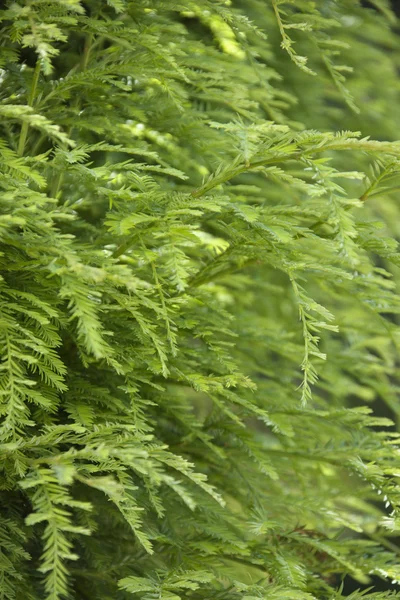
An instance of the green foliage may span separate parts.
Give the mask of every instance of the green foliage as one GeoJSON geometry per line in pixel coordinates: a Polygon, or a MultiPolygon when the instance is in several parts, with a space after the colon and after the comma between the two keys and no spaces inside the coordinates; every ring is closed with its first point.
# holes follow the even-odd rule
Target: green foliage
{"type": "Polygon", "coordinates": [[[131,599],[301,600],[345,598],[349,576],[364,588],[379,579],[387,580],[393,591],[369,589],[350,593],[351,600],[393,598],[400,575],[396,537],[400,529],[399,352],[399,227],[400,134],[397,24],[386,0],[370,2],[368,8],[353,0],[314,2],[307,0],[109,0],[9,0],[1,8],[0,86],[0,341],[0,600],[127,600],[131,599]]]}

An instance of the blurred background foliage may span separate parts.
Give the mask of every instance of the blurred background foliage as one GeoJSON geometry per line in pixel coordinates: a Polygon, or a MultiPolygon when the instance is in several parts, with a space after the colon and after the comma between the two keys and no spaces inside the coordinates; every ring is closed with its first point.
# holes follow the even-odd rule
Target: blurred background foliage
{"type": "MultiPolygon", "coordinates": [[[[174,599],[174,590],[192,598],[340,598],[358,588],[396,589],[399,578],[399,461],[396,443],[400,425],[399,318],[400,163],[398,146],[384,143],[400,139],[399,24],[388,2],[245,0],[182,2],[170,0],[7,2],[3,12],[1,112],[3,233],[1,253],[5,315],[11,309],[17,349],[3,365],[2,398],[8,393],[15,363],[47,402],[23,389],[21,405],[2,404],[2,493],[8,523],[16,527],[15,564],[22,564],[17,593],[8,587],[6,598],[41,598],[40,567],[50,600],[74,594],[86,599],[89,583],[93,598],[127,598],[130,593],[174,599]],[[59,526],[44,508],[48,486],[59,504],[73,507],[59,526]],[[31,303],[54,319],[43,331],[34,321],[31,303]],[[18,344],[32,347],[32,336],[40,355],[33,368],[18,344]],[[217,505],[215,488],[222,491],[227,507],[217,505]],[[85,514],[89,500],[95,508],[94,517],[85,514]],[[56,532],[65,546],[60,560],[56,532]],[[66,565],[77,564],[70,582],[66,565]],[[345,131],[361,132],[358,139],[345,131]]],[[[6,527],[0,541],[5,550],[1,569],[6,572],[9,551],[6,527]]],[[[8,325],[0,320],[3,349],[8,325]]]]}

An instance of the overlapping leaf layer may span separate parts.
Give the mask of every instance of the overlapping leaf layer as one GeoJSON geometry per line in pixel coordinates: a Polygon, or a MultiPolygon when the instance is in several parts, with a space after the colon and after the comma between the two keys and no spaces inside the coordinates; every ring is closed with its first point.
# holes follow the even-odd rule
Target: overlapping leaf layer
{"type": "MultiPolygon", "coordinates": [[[[399,369],[397,355],[400,346],[397,241],[399,234],[400,137],[397,23],[386,2],[375,0],[366,7],[353,0],[131,0],[9,0],[1,9],[0,84],[0,349],[0,599],[5,600],[128,600],[132,598],[172,600],[338,600],[347,595],[341,583],[352,578],[360,588],[380,578],[395,588],[400,575],[396,533],[400,527],[399,369]]],[[[382,600],[396,592],[354,591],[350,599],[382,600]]]]}

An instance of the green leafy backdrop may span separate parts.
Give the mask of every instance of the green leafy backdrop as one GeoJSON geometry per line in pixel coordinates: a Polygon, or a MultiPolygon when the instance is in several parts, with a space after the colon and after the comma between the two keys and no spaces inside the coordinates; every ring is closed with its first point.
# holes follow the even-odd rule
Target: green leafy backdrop
{"type": "Polygon", "coordinates": [[[400,527],[399,369],[399,238],[400,131],[397,22],[385,0],[370,2],[369,9],[354,0],[184,0],[21,0],[5,2],[0,13],[0,271],[0,599],[5,600],[156,600],[338,600],[347,595],[342,583],[351,577],[362,590],[351,593],[351,599],[381,600],[395,593],[400,572],[396,535],[400,527]],[[382,578],[394,592],[363,589],[382,578]]]}

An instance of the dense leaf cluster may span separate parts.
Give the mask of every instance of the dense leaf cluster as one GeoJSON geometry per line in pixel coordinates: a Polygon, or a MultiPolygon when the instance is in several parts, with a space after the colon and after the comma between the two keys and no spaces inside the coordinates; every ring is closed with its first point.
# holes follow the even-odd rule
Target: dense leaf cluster
{"type": "MultiPolygon", "coordinates": [[[[354,0],[85,0],[8,0],[0,11],[1,33],[0,58],[0,304],[0,599],[5,600],[128,600],[132,598],[172,600],[284,600],[343,599],[341,581],[348,575],[365,587],[374,575],[395,585],[400,578],[396,533],[400,528],[400,447],[395,425],[400,417],[398,354],[400,346],[398,272],[400,145],[393,140],[400,135],[397,24],[385,0],[374,0],[367,8],[354,0]],[[381,402],[394,420],[375,414],[381,402]]],[[[351,594],[351,600],[382,600],[395,593],[370,591],[351,594]]]]}

